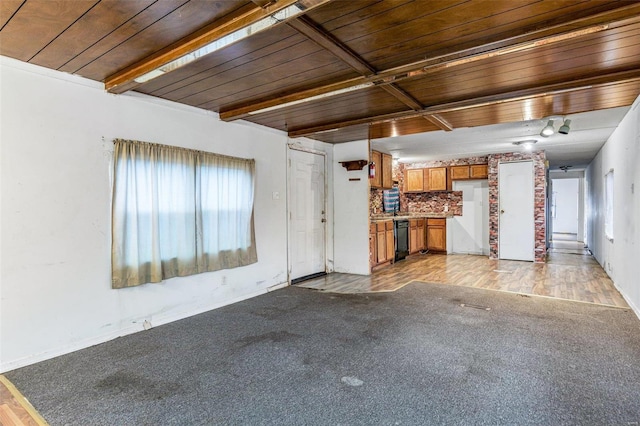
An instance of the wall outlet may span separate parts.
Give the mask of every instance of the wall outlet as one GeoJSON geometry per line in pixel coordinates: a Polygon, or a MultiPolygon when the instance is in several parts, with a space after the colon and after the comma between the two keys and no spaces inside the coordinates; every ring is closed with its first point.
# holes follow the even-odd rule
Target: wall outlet
{"type": "Polygon", "coordinates": [[[226,275],[223,275],[221,279],[221,285],[223,285],[223,286],[227,284],[227,279],[226,275]]]}
{"type": "Polygon", "coordinates": [[[150,321],[146,320],[143,322],[143,326],[144,330],[148,330],[152,328],[152,325],[150,321]]]}

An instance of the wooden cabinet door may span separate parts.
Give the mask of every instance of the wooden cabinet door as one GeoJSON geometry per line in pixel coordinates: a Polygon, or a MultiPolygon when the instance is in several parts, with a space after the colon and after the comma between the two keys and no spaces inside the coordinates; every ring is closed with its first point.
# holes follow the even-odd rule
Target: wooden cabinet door
{"type": "Polygon", "coordinates": [[[462,166],[451,166],[450,169],[450,176],[452,180],[468,179],[470,176],[470,169],[468,165],[464,165],[462,166]]]}
{"type": "Polygon", "coordinates": [[[370,186],[373,188],[382,188],[382,160],[381,153],[376,151],[372,151],[370,161],[375,164],[375,173],[374,177],[370,181],[370,186]]]}
{"type": "Polygon", "coordinates": [[[382,263],[387,261],[386,246],[386,240],[385,231],[380,232],[379,230],[377,233],[377,263],[382,263]]]}
{"type": "Polygon", "coordinates": [[[424,169],[406,169],[405,172],[405,192],[420,192],[424,191],[424,169]]]}
{"type": "Polygon", "coordinates": [[[409,228],[409,254],[413,254],[419,251],[418,248],[418,243],[417,226],[414,226],[409,228]]]}
{"type": "Polygon", "coordinates": [[[480,164],[478,165],[471,165],[470,168],[470,177],[474,179],[479,179],[488,178],[488,165],[486,164],[480,164]]]}
{"type": "Polygon", "coordinates": [[[393,223],[391,230],[387,229],[386,234],[386,243],[387,259],[392,261],[395,257],[395,241],[393,227],[393,223]]]}
{"type": "Polygon", "coordinates": [[[446,219],[427,219],[427,247],[430,251],[439,252],[446,252],[446,219]]]}
{"type": "Polygon", "coordinates": [[[428,172],[428,180],[429,184],[428,191],[443,191],[447,190],[447,167],[439,167],[437,168],[432,168],[426,169],[428,172]]]}
{"type": "Polygon", "coordinates": [[[371,268],[377,264],[377,252],[376,231],[376,227],[375,223],[370,223],[369,243],[370,257],[369,255],[370,263],[371,268]]]}
{"type": "Polygon", "coordinates": [[[420,219],[419,221],[418,219],[417,230],[417,239],[418,237],[417,250],[419,251],[423,250],[426,248],[426,244],[425,240],[426,236],[425,227],[425,221],[424,219],[420,219]]]}
{"type": "Polygon", "coordinates": [[[381,170],[382,188],[386,189],[390,189],[393,185],[392,170],[392,155],[382,153],[382,162],[381,160],[382,165],[381,170]]]}

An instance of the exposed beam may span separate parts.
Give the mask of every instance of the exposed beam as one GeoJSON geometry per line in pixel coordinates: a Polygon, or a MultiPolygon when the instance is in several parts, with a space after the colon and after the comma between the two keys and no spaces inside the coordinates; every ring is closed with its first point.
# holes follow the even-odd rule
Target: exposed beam
{"type": "Polygon", "coordinates": [[[292,138],[311,135],[316,133],[363,124],[372,124],[401,119],[405,119],[420,116],[429,116],[433,119],[433,115],[466,109],[498,104],[525,99],[541,97],[593,88],[594,87],[640,80],[640,69],[632,69],[568,81],[526,88],[513,91],[429,106],[419,111],[404,111],[323,124],[306,128],[293,129],[287,133],[292,138]]]}
{"type": "Polygon", "coordinates": [[[437,114],[428,114],[423,116],[424,118],[442,130],[447,131],[451,131],[453,130],[453,126],[446,120],[444,118],[437,114]]]}
{"type": "Polygon", "coordinates": [[[407,79],[419,77],[445,69],[498,56],[549,45],[595,32],[606,30],[611,25],[640,17],[640,4],[635,3],[588,17],[567,21],[563,23],[543,28],[524,34],[429,58],[416,62],[378,72],[374,75],[359,77],[284,95],[275,98],[221,110],[220,119],[230,121],[286,107],[304,102],[338,95],[347,91],[364,89],[374,86],[381,86],[407,79]]]}
{"type": "MultiPolygon", "coordinates": [[[[235,32],[240,31],[278,12],[297,3],[303,11],[299,13],[306,13],[329,2],[331,0],[278,0],[277,2],[260,6],[250,3],[174,43],[146,58],[110,76],[105,79],[105,89],[112,93],[122,93],[133,89],[141,84],[134,80],[144,75],[185,56],[211,43],[235,32]]],[[[281,20],[274,25],[282,24],[291,18],[281,20]]]]}
{"type": "MultiPolygon", "coordinates": [[[[363,59],[345,45],[328,33],[316,25],[311,19],[305,16],[289,21],[288,25],[295,29],[308,38],[337,57],[365,77],[377,74],[376,70],[363,59]]],[[[394,84],[381,86],[386,92],[395,97],[403,103],[414,110],[421,110],[423,107],[417,100],[394,84]]]]}
{"type": "Polygon", "coordinates": [[[363,60],[346,46],[336,39],[331,35],[320,28],[310,19],[303,16],[288,22],[287,24],[314,42],[334,55],[364,76],[375,74],[375,69],[363,60]]]}

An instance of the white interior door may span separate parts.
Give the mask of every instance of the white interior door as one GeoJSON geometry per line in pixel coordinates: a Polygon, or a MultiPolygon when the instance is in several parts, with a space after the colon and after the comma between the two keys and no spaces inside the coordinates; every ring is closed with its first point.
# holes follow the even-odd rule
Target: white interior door
{"type": "Polygon", "coordinates": [[[325,272],[325,230],[326,226],[325,201],[325,159],[324,155],[289,149],[291,186],[290,190],[291,268],[291,280],[318,273],[325,272]]]}
{"type": "Polygon", "coordinates": [[[523,162],[503,163],[499,165],[499,258],[504,259],[534,261],[535,234],[534,217],[534,197],[533,164],[530,160],[523,162]]]}
{"type": "Polygon", "coordinates": [[[478,254],[489,255],[489,192],[487,180],[476,180],[462,181],[453,181],[453,191],[462,191],[463,195],[462,216],[455,216],[451,222],[452,240],[452,249],[453,253],[469,254],[478,254]]]}

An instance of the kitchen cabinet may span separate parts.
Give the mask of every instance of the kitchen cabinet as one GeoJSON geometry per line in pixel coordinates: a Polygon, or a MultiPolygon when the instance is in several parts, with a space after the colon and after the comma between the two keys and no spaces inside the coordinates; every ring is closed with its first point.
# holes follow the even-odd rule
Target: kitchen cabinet
{"type": "Polygon", "coordinates": [[[382,185],[382,170],[381,157],[381,153],[376,151],[372,151],[371,154],[370,161],[375,164],[375,172],[374,177],[370,179],[370,186],[373,188],[380,188],[382,185]]]}
{"type": "Polygon", "coordinates": [[[388,154],[376,151],[372,151],[371,154],[370,161],[375,164],[375,176],[370,181],[371,188],[389,189],[393,187],[392,166],[392,156],[388,154]]]}
{"type": "Polygon", "coordinates": [[[488,164],[476,164],[474,165],[470,165],[450,166],[450,171],[449,175],[451,180],[481,179],[485,179],[488,178],[488,164]]]}
{"type": "Polygon", "coordinates": [[[393,187],[392,164],[393,163],[392,156],[388,154],[382,153],[382,159],[381,164],[382,162],[382,189],[389,189],[393,187]]]}
{"type": "Polygon", "coordinates": [[[450,166],[450,177],[452,180],[456,180],[469,179],[470,175],[470,169],[468,165],[463,165],[461,166],[450,166]]]}
{"type": "Polygon", "coordinates": [[[405,192],[424,192],[424,169],[405,169],[405,192]]]}
{"type": "Polygon", "coordinates": [[[414,254],[420,252],[426,248],[425,239],[426,236],[425,231],[425,219],[411,219],[409,222],[409,254],[414,254]]]}
{"type": "Polygon", "coordinates": [[[427,228],[426,232],[427,236],[427,249],[432,252],[439,252],[446,253],[447,249],[446,242],[446,219],[442,218],[427,218],[427,228]]]}
{"type": "Polygon", "coordinates": [[[473,165],[469,166],[470,168],[470,178],[473,179],[484,179],[488,178],[488,165],[486,164],[476,164],[478,165],[473,165]]]}
{"type": "Polygon", "coordinates": [[[369,250],[370,268],[373,268],[377,263],[377,240],[376,231],[377,231],[375,223],[370,223],[369,244],[369,250]]]}
{"type": "Polygon", "coordinates": [[[370,223],[369,243],[370,257],[370,267],[373,268],[385,264],[389,264],[393,263],[395,255],[394,224],[390,219],[389,221],[381,221],[370,223]]]}
{"type": "Polygon", "coordinates": [[[425,191],[445,191],[448,189],[447,184],[447,167],[438,167],[436,168],[430,168],[426,169],[426,174],[424,177],[424,183],[425,191]]]}

